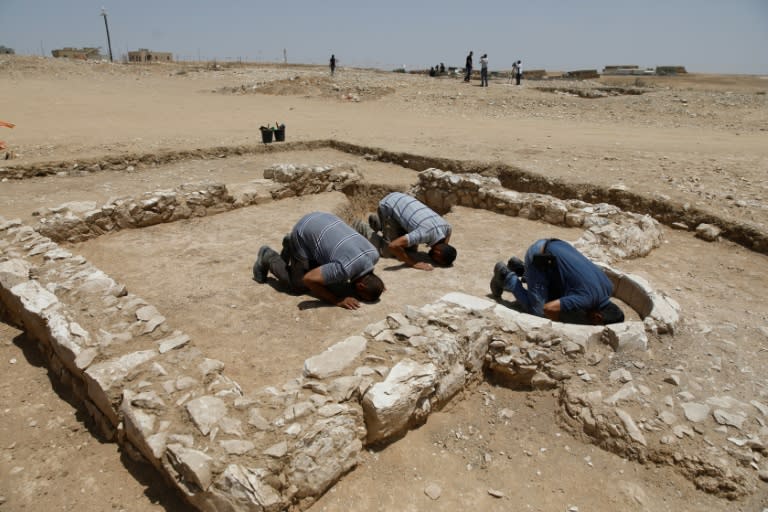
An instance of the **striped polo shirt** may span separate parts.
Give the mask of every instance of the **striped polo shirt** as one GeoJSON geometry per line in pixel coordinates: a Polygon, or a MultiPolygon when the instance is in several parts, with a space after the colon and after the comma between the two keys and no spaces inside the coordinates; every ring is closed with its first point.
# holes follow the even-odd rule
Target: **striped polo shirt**
{"type": "Polygon", "coordinates": [[[411,196],[398,192],[393,192],[384,197],[379,204],[379,210],[384,217],[394,219],[407,233],[408,247],[422,243],[431,246],[449,236],[452,231],[451,225],[446,222],[443,218],[423,203],[411,196]]]}
{"type": "Polygon", "coordinates": [[[291,238],[294,250],[294,256],[310,269],[320,267],[325,285],[353,280],[372,271],[379,258],[378,250],[365,238],[335,215],[323,212],[313,212],[302,217],[294,227],[291,233],[291,238]]]}

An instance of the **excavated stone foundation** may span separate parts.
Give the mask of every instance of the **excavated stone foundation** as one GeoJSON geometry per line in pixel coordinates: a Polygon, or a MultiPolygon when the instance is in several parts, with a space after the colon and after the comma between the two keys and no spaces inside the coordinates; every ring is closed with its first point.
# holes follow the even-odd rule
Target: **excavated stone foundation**
{"type": "MultiPolygon", "coordinates": [[[[704,490],[732,499],[753,492],[755,477],[741,468],[738,456],[713,456],[705,443],[689,442],[693,432],[686,422],[660,411],[673,376],[656,374],[648,382],[598,363],[617,354],[646,350],[650,340],[671,339],[681,321],[679,304],[641,278],[618,271],[613,262],[646,256],[663,241],[662,225],[650,215],[624,211],[616,205],[560,198],[536,192],[510,190],[498,177],[426,167],[411,192],[441,213],[458,206],[484,209],[505,215],[583,229],[583,235],[572,243],[599,263],[614,284],[615,296],[637,312],[640,321],[607,326],[566,325],[527,315],[488,300],[455,292],[433,303],[395,311],[321,353],[307,358],[300,376],[259,389],[244,389],[227,375],[224,365],[194,348],[180,326],[170,326],[161,312],[82,258],[59,246],[57,242],[86,240],[110,232],[216,213],[292,196],[337,190],[353,194],[366,184],[354,167],[339,168],[283,165],[266,169],[264,181],[231,188],[219,183],[187,184],[175,189],[115,199],[105,204],[70,204],[45,212],[35,227],[0,218],[0,313],[39,343],[53,373],[69,387],[106,436],[149,462],[198,510],[280,510],[291,507],[306,508],[356,465],[362,449],[389,443],[423,422],[472,382],[488,378],[516,389],[557,389],[560,397],[559,419],[573,434],[630,459],[673,465],[704,490]],[[612,392],[606,396],[587,384],[597,381],[612,392]]],[[[726,405],[713,405],[727,421],[743,423],[747,416],[730,414],[726,405]]],[[[40,167],[5,171],[19,178],[44,172],[40,167]]]]}

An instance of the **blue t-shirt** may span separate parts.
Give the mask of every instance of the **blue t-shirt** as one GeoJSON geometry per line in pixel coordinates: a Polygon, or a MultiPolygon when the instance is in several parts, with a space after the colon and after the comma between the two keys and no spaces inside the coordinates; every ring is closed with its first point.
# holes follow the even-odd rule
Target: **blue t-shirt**
{"type": "Polygon", "coordinates": [[[294,251],[294,256],[306,269],[320,268],[325,285],[353,280],[372,271],[379,258],[379,252],[368,240],[333,214],[322,212],[313,212],[301,218],[291,232],[291,239],[294,251]]]}
{"type": "Polygon", "coordinates": [[[533,260],[534,255],[541,254],[542,248],[547,241],[543,239],[534,243],[528,250],[525,257],[525,275],[527,283],[527,290],[518,282],[512,291],[518,300],[529,312],[538,316],[544,316],[543,305],[552,300],[560,299],[561,311],[566,312],[581,310],[601,309],[608,305],[613,291],[611,282],[602,270],[568,243],[560,240],[550,240],[546,252],[556,258],[556,265],[550,269],[543,270],[534,265],[533,260]]]}

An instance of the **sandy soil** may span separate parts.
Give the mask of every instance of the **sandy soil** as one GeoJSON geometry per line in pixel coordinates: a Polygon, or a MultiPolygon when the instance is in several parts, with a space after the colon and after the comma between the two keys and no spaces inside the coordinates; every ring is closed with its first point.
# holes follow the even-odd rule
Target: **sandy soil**
{"type": "MultiPolygon", "coordinates": [[[[18,124],[0,134],[17,156],[9,165],[129,153],[257,143],[260,124],[286,122],[288,140],[336,139],[389,150],[491,163],[501,162],[570,182],[618,185],[648,196],[662,195],[768,231],[768,100],[768,81],[760,77],[690,76],[637,81],[625,77],[568,87],[641,86],[645,94],[586,99],[570,93],[539,91],[533,81],[519,89],[497,80],[486,90],[457,80],[343,69],[331,82],[322,68],[277,66],[210,68],[170,65],[140,67],[0,57],[0,96],[15,100],[2,106],[0,118],[18,124]]],[[[161,310],[172,326],[181,327],[204,352],[227,363],[227,373],[247,388],[280,382],[299,373],[304,359],[406,304],[423,305],[454,289],[485,297],[493,263],[523,249],[542,235],[574,240],[580,232],[459,207],[448,214],[460,254],[454,268],[422,273],[383,259],[379,271],[389,288],[380,302],[353,312],[325,306],[308,296],[290,296],[250,280],[251,265],[260,244],[277,245],[301,213],[316,210],[340,211],[348,202],[342,193],[330,193],[278,201],[210,217],[115,234],[71,247],[161,310]]],[[[516,392],[484,383],[469,390],[424,425],[383,450],[366,452],[360,466],[317,502],[312,510],[570,510],[760,510],[768,505],[768,483],[744,501],[730,502],[704,494],[671,468],[627,461],[570,436],[557,424],[553,394],[516,392]],[[442,489],[435,501],[424,492],[432,482],[442,489]]],[[[184,510],[152,473],[91,433],[65,391],[52,382],[31,344],[17,330],[0,323],[0,510],[184,510]]],[[[681,303],[686,322],[676,337],[634,357],[650,372],[683,365],[711,389],[749,399],[768,400],[768,308],[764,291],[768,285],[768,258],[728,242],[707,243],[686,232],[668,229],[665,244],[645,259],[621,262],[621,269],[641,275],[681,303]]],[[[264,168],[275,163],[354,163],[369,182],[404,189],[416,180],[413,171],[331,150],[191,161],[126,173],[107,171],[80,177],[58,176],[0,183],[0,215],[34,223],[36,210],[74,200],[98,201],[208,179],[236,185],[260,178],[264,168]]]]}

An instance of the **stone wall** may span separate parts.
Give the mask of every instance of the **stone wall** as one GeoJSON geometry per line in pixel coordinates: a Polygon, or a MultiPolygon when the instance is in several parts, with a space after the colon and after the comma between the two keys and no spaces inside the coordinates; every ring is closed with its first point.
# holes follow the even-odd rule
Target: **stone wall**
{"type": "MultiPolygon", "coordinates": [[[[656,420],[636,420],[633,402],[618,406],[619,402],[637,400],[637,393],[623,387],[609,398],[597,403],[595,394],[584,395],[579,383],[595,382],[606,368],[599,363],[610,353],[644,349],[644,324],[637,322],[616,326],[570,326],[519,313],[484,299],[454,293],[421,308],[406,307],[305,361],[304,371],[291,381],[256,390],[244,390],[226,375],[222,362],[207,358],[190,344],[190,337],[167,323],[162,313],[79,257],[69,253],[30,228],[3,218],[0,222],[0,300],[3,317],[39,342],[55,376],[69,386],[106,435],[122,444],[127,451],[150,462],[198,510],[280,510],[294,505],[304,509],[357,464],[360,451],[366,446],[388,442],[426,420],[468,384],[489,372],[513,387],[527,389],[562,388],[565,420],[607,447],[639,460],[664,458],[656,440],[656,420]]],[[[742,472],[710,457],[696,446],[680,453],[685,473],[695,480],[703,474],[731,496],[747,492],[750,480],[742,472]]],[[[613,278],[635,283],[636,277],[618,274],[613,278]]],[[[627,374],[607,378],[627,383],[627,374]]],[[[646,295],[652,305],[660,296],[646,295]]]]}
{"type": "Polygon", "coordinates": [[[419,182],[410,192],[441,214],[456,206],[483,209],[509,216],[516,216],[562,226],[585,229],[585,233],[573,244],[593,260],[608,262],[616,260],[642,257],[661,244],[663,237],[663,227],[650,216],[626,212],[608,204],[590,204],[580,200],[562,200],[548,195],[518,192],[504,188],[497,178],[488,178],[475,174],[455,174],[437,169],[428,169],[419,173],[419,182]]]}

